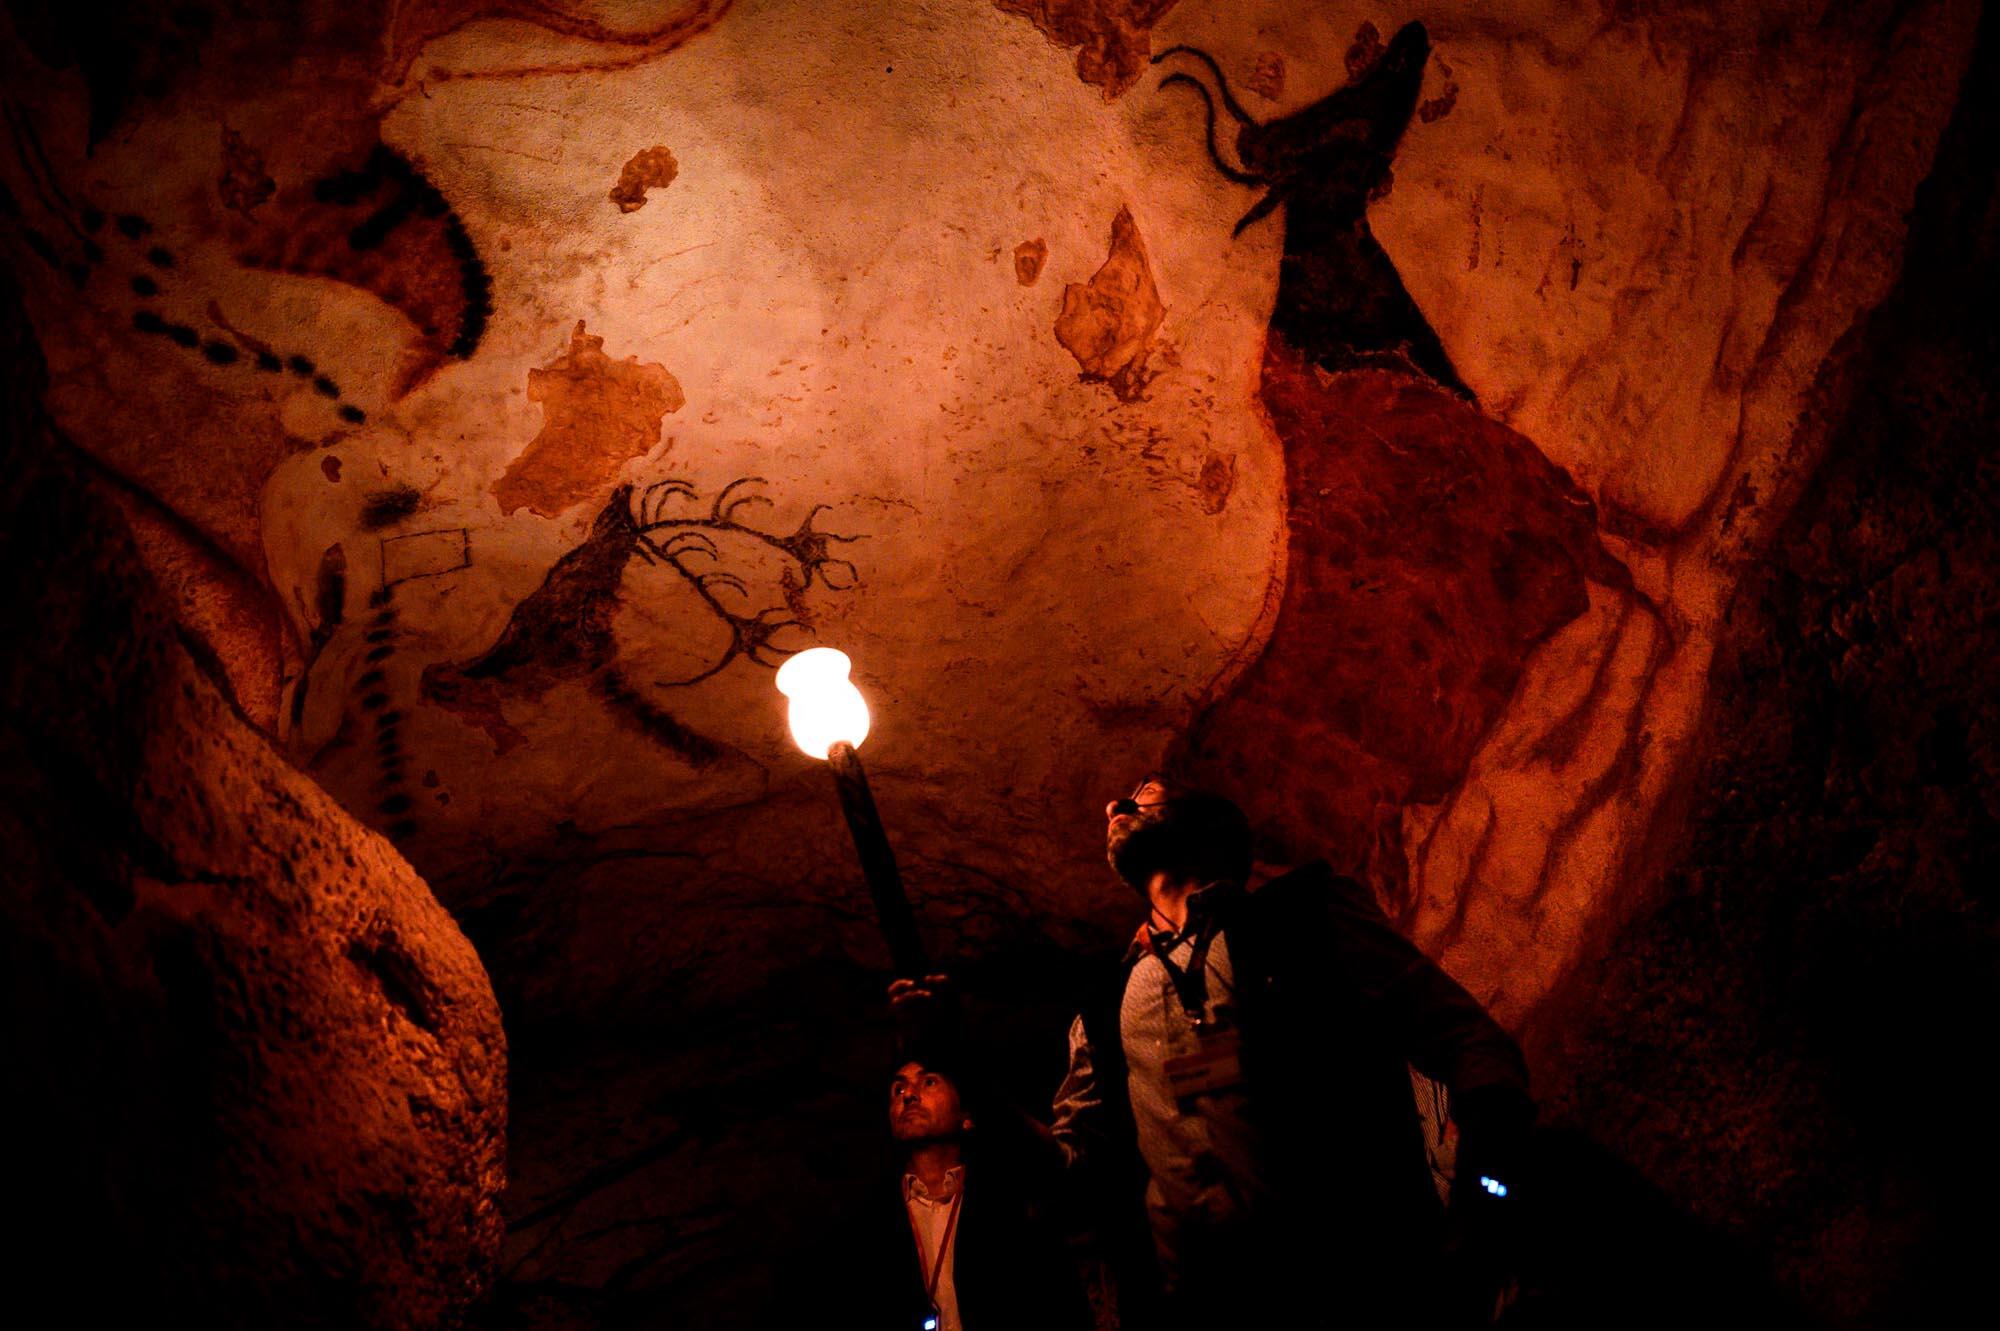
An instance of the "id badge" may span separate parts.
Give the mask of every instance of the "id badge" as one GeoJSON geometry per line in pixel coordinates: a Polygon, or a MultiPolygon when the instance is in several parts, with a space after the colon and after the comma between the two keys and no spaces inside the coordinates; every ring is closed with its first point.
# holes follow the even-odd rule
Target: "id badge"
{"type": "Polygon", "coordinates": [[[1198,1036],[1201,1045],[1197,1051],[1164,1060],[1163,1068],[1174,1096],[1179,1099],[1226,1090],[1239,1086],[1243,1080],[1240,1058],[1240,1032],[1232,1028],[1198,1036]]]}

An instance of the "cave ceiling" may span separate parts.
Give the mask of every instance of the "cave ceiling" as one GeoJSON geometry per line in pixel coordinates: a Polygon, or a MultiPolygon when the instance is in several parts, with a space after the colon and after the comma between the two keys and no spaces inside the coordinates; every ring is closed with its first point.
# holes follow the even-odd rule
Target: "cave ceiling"
{"type": "Polygon", "coordinates": [[[826,777],[788,742],[771,672],[787,652],[819,642],[847,650],[877,711],[865,757],[926,929],[947,956],[1106,926],[1129,912],[1097,853],[1101,803],[1165,760],[1239,795],[1273,861],[1320,853],[1363,868],[1421,941],[1511,1020],[1533,1010],[1649,869],[1699,739],[1713,644],[1739,575],[1818,459],[1821,369],[1896,275],[1906,213],[1954,101],[1978,6],[1956,0],[1768,5],[1307,4],[1089,0],[342,3],[124,6],[110,23],[15,4],[5,42],[8,229],[61,429],[117,482],[140,546],[249,713],[292,760],[403,851],[460,918],[506,921],[481,942],[518,1001],[571,1016],[726,999],[801,956],[881,959],[826,777]]]}

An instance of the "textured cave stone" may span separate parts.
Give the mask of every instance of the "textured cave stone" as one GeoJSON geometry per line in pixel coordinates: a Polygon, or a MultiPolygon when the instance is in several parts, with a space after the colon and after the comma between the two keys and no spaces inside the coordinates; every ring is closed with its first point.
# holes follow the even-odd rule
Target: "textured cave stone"
{"type": "MultiPolygon", "coordinates": [[[[10,5],[20,40],[0,44],[27,143],[0,168],[30,230],[8,231],[62,429],[159,519],[136,534],[245,708],[345,807],[394,838],[477,940],[512,1020],[537,1033],[511,1284],[576,1314],[726,1321],[773,1273],[756,1216],[839,1201],[838,1140],[873,1037],[852,1029],[884,962],[824,774],[788,749],[765,664],[813,635],[849,650],[878,710],[869,768],[933,946],[1018,1008],[1022,1043],[1053,1048],[1066,995],[1047,963],[1128,935],[1133,901],[1102,869],[1098,810],[1240,685],[1258,721],[1331,741],[1269,746],[1321,776],[1363,731],[1396,770],[1288,791],[1285,773],[1242,773],[1297,852],[1373,858],[1423,944],[1516,1025],[1618,924],[1681,816],[1723,607],[1818,460],[1819,434],[1799,427],[1818,366],[1897,271],[1906,210],[1956,93],[1976,7],[1968,0],[1580,6],[1473,0],[1406,13],[1338,3],[1009,0],[1002,4],[668,3],[629,25],[523,0],[299,4],[280,20],[134,0],[100,33],[57,6],[10,5]],[[1195,44],[1275,123],[1363,78],[1413,16],[1432,41],[1406,134],[1338,215],[1398,277],[1376,312],[1440,389],[1407,458],[1262,400],[1272,332],[1299,333],[1289,206],[1236,230],[1259,196],[1214,169],[1197,100],[1147,67],[1148,52],[1195,44]],[[1065,291],[1107,262],[1106,223],[1131,222],[1106,350],[1147,344],[1129,394],[1084,381],[1060,331],[1065,291]],[[531,399],[583,321],[614,363],[672,374],[681,410],[585,374],[573,402],[531,399]],[[551,443],[546,501],[515,507],[494,489],[540,437],[551,443]],[[1364,567],[1329,557],[1325,531],[1386,515],[1364,567]],[[635,151],[675,164],[672,184],[622,212],[635,151]],[[655,518],[703,535],[662,558],[634,535],[655,518]],[[1430,620],[1441,605],[1478,620],[1462,647],[1430,620]]],[[[1315,349],[1278,375],[1294,403],[1380,381],[1315,349]]],[[[1051,1070],[1024,1055],[1022,1099],[1046,1096],[1051,1070]]]]}
{"type": "Polygon", "coordinates": [[[8,1194],[17,1219],[9,1265],[16,1298],[82,1326],[179,1321],[218,1327],[430,1328],[457,1325],[490,1282],[500,1237],[505,1115],[505,1044],[491,987],[472,948],[409,865],[299,772],[235,709],[148,576],[116,505],[41,413],[39,364],[11,289],[4,292],[6,444],[0,462],[0,596],[9,634],[0,662],[0,969],[7,981],[0,1040],[15,1147],[8,1194]]]}
{"type": "MultiPolygon", "coordinates": [[[[1830,454],[1732,609],[1713,710],[1714,749],[1696,784],[1688,836],[1658,896],[1557,999],[1541,1041],[1557,1119],[1586,1129],[1658,1186],[1663,1197],[1742,1249],[1822,1326],[1937,1326],[1984,1302],[1999,1167],[1984,1134],[1984,1061],[2000,996],[2000,709],[1992,663],[2000,654],[1999,409],[1991,374],[2000,354],[1999,104],[1985,92],[1963,102],[1917,202],[1903,278],[1821,381],[1830,454]]],[[[1604,1282],[1661,1283],[1658,1264],[1590,1240],[1577,1227],[1577,1266],[1601,1259],[1604,1282]]],[[[1989,88],[2000,75],[2000,28],[1988,13],[1968,86],[1989,88]]]]}
{"type": "MultiPolygon", "coordinates": [[[[1425,686],[1444,691],[1435,753],[1328,801],[1284,794],[1328,762],[1246,781],[1291,852],[1371,861],[1425,947],[1518,1023],[1623,910],[1618,886],[1651,874],[1694,754],[1719,608],[1814,458],[1795,421],[1815,367],[1895,269],[1906,206],[1954,95],[1973,7],[1965,0],[1657,6],[1599,16],[1527,4],[1428,7],[1429,57],[1405,67],[1398,141],[1334,165],[1309,134],[1251,134],[1267,167],[1301,146],[1281,201],[1215,169],[1199,100],[1165,73],[1236,80],[1265,125],[1310,131],[1314,108],[1368,77],[1410,15],[1266,2],[1221,8],[1120,0],[997,5],[682,3],[623,18],[496,0],[388,6],[317,1],[268,23],[130,0],[112,39],[56,9],[24,4],[1,48],[21,142],[0,164],[23,219],[15,251],[59,426],[127,488],[149,558],[251,715],[351,811],[392,836],[454,910],[479,911],[559,846],[595,847],[586,902],[547,901],[521,918],[592,923],[497,945],[580,1022],[681,1005],[791,956],[814,929],[840,836],[807,816],[817,774],[786,747],[767,667],[816,637],[848,649],[881,709],[869,767],[919,857],[945,866],[934,887],[1027,934],[1117,928],[1127,906],[1095,855],[1093,813],[1240,683],[1308,734],[1348,736],[1359,681],[1378,663],[1423,659],[1381,717],[1426,718],[1425,686]],[[1360,319],[1462,403],[1452,429],[1506,449],[1432,449],[1425,468],[1340,468],[1341,442],[1262,400],[1274,327],[1326,372],[1385,367],[1311,343],[1331,311],[1360,319]],[[1369,509],[1357,479],[1430,484],[1505,454],[1485,507],[1390,498],[1381,559],[1408,595],[1339,587],[1340,561],[1307,536],[1369,509]],[[680,950],[678,911],[710,882],[745,905],[699,953],[680,950]],[[1392,604],[1370,634],[1298,608],[1316,585],[1350,608],[1392,604]],[[622,486],[667,548],[595,529],[622,486]],[[1477,617],[1478,650],[1450,658],[1424,608],[1477,617]],[[1488,562],[1526,574],[1522,598],[1482,595],[1488,562]],[[657,177],[674,176],[628,213],[628,166],[657,177]],[[770,848],[817,839],[817,864],[770,848]],[[573,350],[580,321],[605,360],[573,350]]],[[[1215,102],[1223,155],[1247,142],[1215,102]]]]}

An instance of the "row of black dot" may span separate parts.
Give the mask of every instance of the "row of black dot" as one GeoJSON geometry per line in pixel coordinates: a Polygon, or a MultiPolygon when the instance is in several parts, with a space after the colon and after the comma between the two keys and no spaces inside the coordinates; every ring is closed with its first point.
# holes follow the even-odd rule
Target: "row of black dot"
{"type": "MultiPolygon", "coordinates": [[[[367,418],[361,407],[339,401],[342,392],[335,381],[321,373],[311,359],[297,353],[284,358],[267,349],[245,349],[222,337],[204,337],[195,327],[166,319],[153,309],[143,308],[134,313],[131,324],[139,332],[162,337],[185,349],[198,351],[209,363],[226,368],[243,362],[247,353],[254,368],[269,373],[289,372],[310,381],[317,394],[337,402],[336,414],[347,423],[362,424],[367,418]]],[[[153,232],[151,224],[134,214],[122,214],[112,221],[116,231],[138,244],[153,232]]],[[[135,296],[149,300],[161,295],[161,285],[150,273],[137,273],[129,280],[135,296]]],[[[177,262],[172,252],[157,244],[146,247],[145,259],[153,268],[165,271],[175,268],[177,262]]],[[[86,210],[82,219],[86,233],[95,234],[105,226],[106,216],[95,210],[86,210]]]]}
{"type": "MultiPolygon", "coordinates": [[[[444,220],[444,238],[460,273],[464,307],[448,354],[466,360],[476,349],[492,311],[492,282],[467,230],[440,191],[407,160],[384,145],[377,145],[360,171],[339,171],[314,183],[314,198],[337,206],[353,206],[375,192],[385,180],[394,183],[395,195],[349,231],[348,245],[359,252],[378,247],[396,227],[414,213],[444,220]]],[[[31,250],[81,290],[106,254],[94,238],[110,220],[117,231],[137,245],[154,231],[145,219],[129,212],[109,219],[101,209],[85,206],[75,218],[69,200],[56,189],[57,201],[43,198],[78,240],[84,260],[65,260],[54,243],[28,221],[13,192],[0,183],[0,210],[19,225],[31,250]]],[[[134,326],[145,333],[162,336],[222,367],[239,363],[244,352],[223,338],[204,338],[188,325],[173,323],[147,310],[134,317],[134,326]]],[[[250,349],[257,368],[273,373],[288,368],[310,379],[321,394],[337,399],[340,392],[332,381],[316,374],[307,358],[296,355],[283,360],[266,350],[250,349]]],[[[163,271],[176,267],[175,255],[155,243],[145,249],[146,262],[163,271]]],[[[144,300],[160,294],[159,282],[142,272],[131,279],[131,289],[144,300]]],[[[367,418],[360,407],[342,403],[337,410],[342,420],[359,424],[367,418]]]]}
{"type": "Polygon", "coordinates": [[[410,816],[416,802],[407,789],[406,760],[400,733],[405,714],[392,707],[385,664],[394,655],[397,616],[391,587],[383,586],[371,595],[370,604],[375,611],[365,635],[364,671],[353,684],[361,711],[370,717],[373,728],[379,775],[377,787],[382,796],[375,808],[391,820],[385,832],[392,841],[401,842],[416,834],[419,824],[410,816]]]}

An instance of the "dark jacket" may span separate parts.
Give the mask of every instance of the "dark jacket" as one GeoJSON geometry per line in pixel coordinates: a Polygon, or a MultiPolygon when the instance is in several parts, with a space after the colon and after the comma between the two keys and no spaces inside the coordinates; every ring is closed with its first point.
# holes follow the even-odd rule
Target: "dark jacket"
{"type": "MultiPolygon", "coordinates": [[[[1274,1204],[1262,1218],[1255,1255],[1283,1280],[1316,1285],[1329,1311],[1397,1306],[1426,1275],[1441,1238],[1442,1210],[1429,1175],[1407,1065],[1448,1086],[1465,1143],[1531,1115],[1525,1064],[1517,1046],[1468,994],[1392,927],[1363,886],[1318,861],[1231,899],[1220,919],[1232,961],[1243,1043],[1242,1068],[1274,1204]]],[[[1127,1325],[1147,1325],[1156,1305],[1142,1203],[1145,1178],[1128,1097],[1118,1014],[1136,952],[1103,977],[1080,1014],[1102,1104],[1081,1140],[1087,1167],[1111,1208],[1106,1236],[1119,1277],[1121,1314],[1127,1325]]]]}
{"type": "MultiPolygon", "coordinates": [[[[967,1331],[1090,1331],[1093,1319],[1069,1254],[1053,1228],[1032,1212],[1018,1185],[1019,1171],[975,1158],[967,1160],[962,1208],[958,1219],[953,1272],[961,1320],[967,1331]]],[[[903,1200],[900,1175],[876,1185],[845,1235],[844,1253],[830,1282],[840,1293],[837,1302],[827,1302],[824,1324],[917,1331],[927,1310],[926,1281],[903,1200]]]]}

